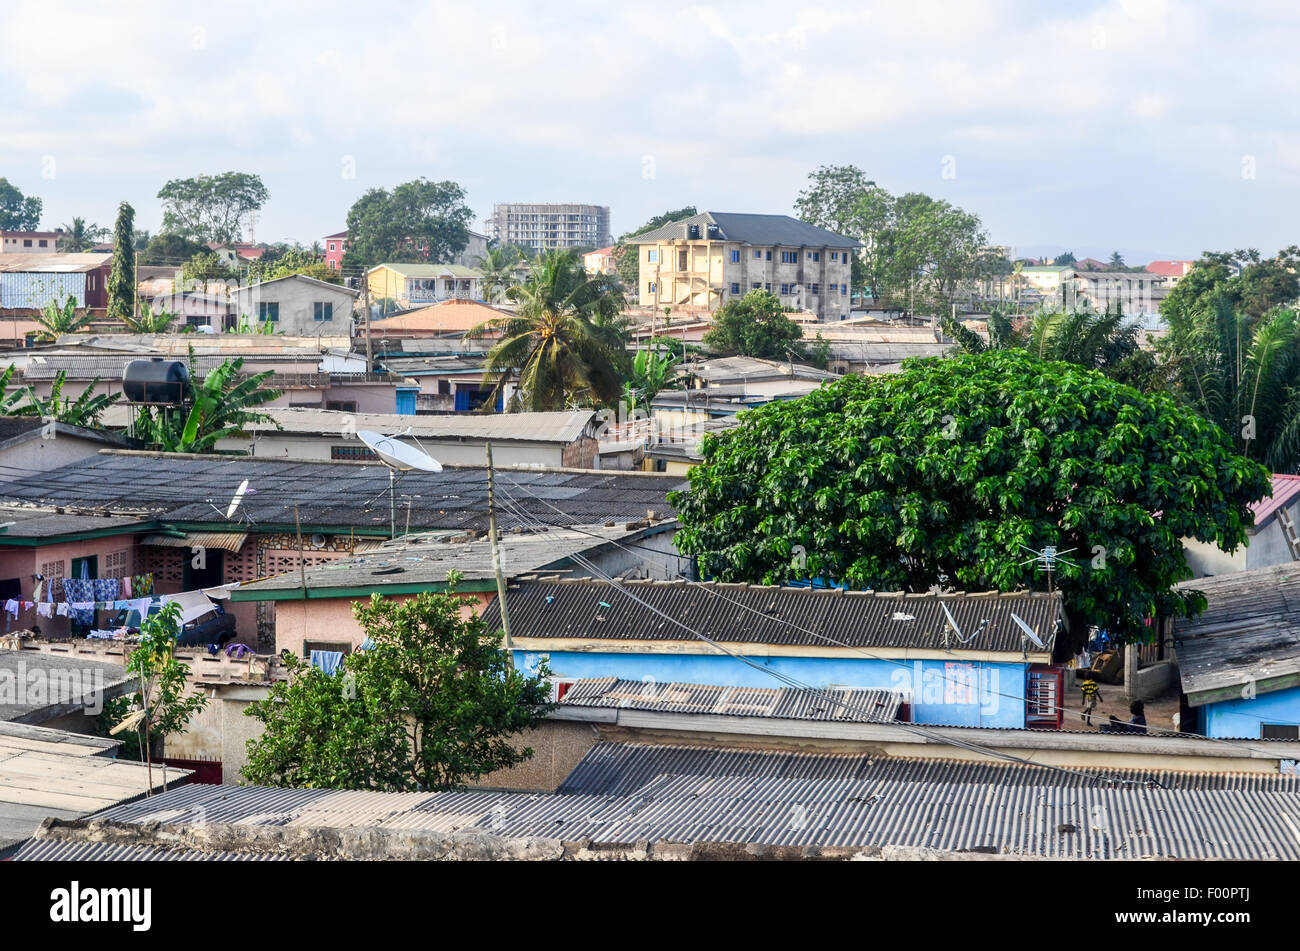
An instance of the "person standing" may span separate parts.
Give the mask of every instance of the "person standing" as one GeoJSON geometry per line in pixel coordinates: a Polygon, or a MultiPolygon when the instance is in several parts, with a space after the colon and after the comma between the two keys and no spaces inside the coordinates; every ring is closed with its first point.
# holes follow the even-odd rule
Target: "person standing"
{"type": "Polygon", "coordinates": [[[1083,708],[1081,719],[1085,725],[1091,726],[1091,716],[1101,698],[1099,685],[1089,676],[1081,683],[1080,687],[1083,699],[1083,708]]]}

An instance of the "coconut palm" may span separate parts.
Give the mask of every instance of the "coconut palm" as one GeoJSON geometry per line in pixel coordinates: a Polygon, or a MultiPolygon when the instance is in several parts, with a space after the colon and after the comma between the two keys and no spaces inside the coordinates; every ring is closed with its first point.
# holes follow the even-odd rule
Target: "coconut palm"
{"type": "Polygon", "coordinates": [[[227,360],[199,380],[192,347],[189,353],[190,377],[187,414],[181,407],[141,407],[135,423],[134,432],[136,436],[162,451],[200,453],[211,451],[219,439],[239,434],[242,426],[250,422],[270,422],[271,418],[255,409],[278,398],[282,392],[262,387],[274,374],[268,371],[241,379],[239,375],[244,359],[227,360]]]}
{"type": "Polygon", "coordinates": [[[540,254],[525,284],[511,286],[505,294],[516,306],[516,314],[491,319],[471,329],[466,336],[471,339],[499,335],[485,358],[485,383],[493,385],[492,402],[513,378],[519,383],[511,410],[550,411],[583,405],[616,406],[630,368],[626,351],[627,325],[621,313],[626,303],[614,280],[606,275],[588,276],[574,252],[555,250],[540,254]]]}
{"type": "Polygon", "coordinates": [[[88,309],[83,309],[79,315],[77,311],[77,300],[70,294],[61,305],[56,299],[46,303],[41,313],[33,318],[42,328],[37,334],[37,339],[44,342],[56,341],[61,335],[78,333],[92,322],[92,317],[88,309]]]}
{"type": "Polygon", "coordinates": [[[488,249],[479,267],[482,274],[481,283],[484,300],[491,304],[497,302],[503,294],[505,289],[514,283],[514,271],[519,262],[519,254],[517,249],[511,246],[488,249]]]}
{"type": "Polygon", "coordinates": [[[65,224],[61,226],[64,234],[57,239],[58,249],[65,252],[80,252],[85,251],[92,247],[109,233],[107,228],[87,223],[85,219],[80,217],[74,217],[71,224],[65,224]]]}

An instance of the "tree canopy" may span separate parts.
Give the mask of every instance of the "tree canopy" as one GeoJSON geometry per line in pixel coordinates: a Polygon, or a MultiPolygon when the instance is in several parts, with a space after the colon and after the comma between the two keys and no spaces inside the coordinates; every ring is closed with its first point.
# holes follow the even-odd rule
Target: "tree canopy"
{"type": "Polygon", "coordinates": [[[703,464],[690,471],[690,489],[669,496],[683,525],[676,538],[681,552],[699,557],[701,572],[725,581],[773,583],[812,577],[858,589],[925,591],[943,583],[971,591],[1043,586],[1027,552],[1054,545],[1073,561],[1060,566],[1058,579],[1071,621],[1071,638],[1058,638],[1058,650],[1069,651],[1080,643],[1088,624],[1100,624],[1122,639],[1141,634],[1146,617],[1189,615],[1205,608],[1203,595],[1172,586],[1192,576],[1183,555],[1183,538],[1197,539],[1230,551],[1244,543],[1252,518],[1250,504],[1270,492],[1268,470],[1238,455],[1225,432],[1163,394],[1146,395],[1076,365],[1038,360],[1023,351],[1010,350],[907,362],[896,376],[841,378],[798,400],[773,403],[742,415],[738,428],[702,441],[703,464]],[[796,565],[795,545],[806,552],[796,565]]]}
{"type": "Polygon", "coordinates": [[[751,290],[744,297],[727,301],[715,312],[713,322],[702,341],[708,349],[720,355],[736,355],[777,360],[797,359],[804,360],[806,356],[801,327],[789,319],[778,298],[769,292],[761,290],[751,290]]]}
{"type": "Polygon", "coordinates": [[[639,246],[627,243],[627,239],[650,231],[672,222],[699,214],[696,207],[691,205],[679,209],[667,212],[653,217],[639,228],[620,237],[612,256],[620,279],[625,286],[634,290],[639,289],[640,279],[639,246]]]}
{"type": "Polygon", "coordinates": [[[205,175],[168,181],[156,196],[163,201],[162,230],[200,243],[209,242],[230,243],[240,241],[244,222],[249,214],[261,208],[269,198],[269,192],[258,175],[233,171],[215,175],[205,175]]]}
{"type": "Polygon", "coordinates": [[[202,244],[176,234],[164,233],[151,237],[141,252],[139,264],[143,266],[169,266],[178,268],[197,255],[207,253],[207,248],[202,244]]]}
{"type": "Polygon", "coordinates": [[[0,178],[0,230],[31,231],[39,227],[42,211],[42,199],[32,196],[24,196],[22,192],[5,178],[0,178]]]}
{"type": "Polygon", "coordinates": [[[466,600],[451,594],[423,592],[401,603],[374,595],[369,603],[354,603],[353,611],[371,643],[367,648],[346,656],[341,674],[330,675],[290,657],[290,682],[274,684],[267,699],[252,703],[245,712],[266,724],[264,734],[249,742],[249,757],[242,773],[247,782],[274,786],[395,791],[429,791],[456,788],[496,770],[515,766],[531,757],[533,751],[510,743],[516,734],[536,727],[550,710],[545,665],[532,677],[515,670],[501,648],[502,633],[490,631],[479,616],[461,617],[466,600]]]}
{"type": "Polygon", "coordinates": [[[431,261],[437,263],[447,263],[468,245],[472,211],[465,202],[466,193],[462,187],[451,181],[432,182],[424,177],[397,185],[391,192],[381,188],[373,188],[364,193],[350,208],[347,218],[348,240],[343,263],[344,268],[368,267],[387,262],[431,261]]]}
{"type": "Polygon", "coordinates": [[[134,229],[134,210],[131,205],[124,201],[120,203],[114,229],[114,244],[110,274],[107,284],[108,297],[107,316],[111,319],[126,320],[134,315],[138,288],[136,279],[135,254],[132,245],[134,229]]]}

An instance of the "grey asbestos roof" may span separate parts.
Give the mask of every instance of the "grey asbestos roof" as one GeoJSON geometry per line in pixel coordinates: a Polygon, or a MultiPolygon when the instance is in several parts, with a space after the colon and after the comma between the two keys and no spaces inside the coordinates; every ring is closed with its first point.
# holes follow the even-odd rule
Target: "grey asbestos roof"
{"type": "MultiPolygon", "coordinates": [[[[1014,613],[1027,623],[1050,649],[1062,607],[1061,595],[1028,592],[942,595],[884,593],[676,581],[626,581],[618,588],[599,580],[522,581],[510,594],[509,613],[513,637],[605,640],[694,640],[683,626],[725,643],[908,648],[927,650],[1022,652],[1022,633],[1010,616],[1014,613]],[[941,603],[953,614],[965,643],[946,631],[948,627],[941,603]],[[672,621],[645,607],[648,603],[672,621]]],[[[495,601],[483,613],[490,626],[498,623],[495,601]]],[[[1030,653],[1040,651],[1030,643],[1030,653]]]]}
{"type": "Polygon", "coordinates": [[[105,700],[130,691],[125,667],[39,651],[0,650],[0,682],[6,689],[0,691],[0,720],[34,725],[85,709],[95,713],[105,700]]]}
{"type": "Polygon", "coordinates": [[[629,243],[652,244],[660,241],[684,239],[684,226],[694,224],[701,225],[701,241],[705,238],[707,224],[712,223],[719,225],[719,236],[713,240],[737,241],[745,244],[819,248],[855,248],[861,245],[855,240],[786,215],[706,212],[672,222],[651,231],[627,239],[629,243]]]}
{"type": "MultiPolygon", "coordinates": [[[[68,380],[121,380],[129,363],[139,359],[147,359],[149,355],[135,354],[116,355],[100,353],[83,355],[56,354],[32,356],[21,374],[25,380],[49,380],[64,372],[68,380]]],[[[256,367],[248,362],[266,359],[279,363],[291,362],[309,364],[313,373],[320,362],[320,354],[275,354],[268,357],[253,353],[247,355],[233,354],[229,357],[222,356],[200,355],[195,357],[194,365],[200,379],[229,359],[244,356],[246,360],[241,372],[248,374],[256,371],[256,367]]],[[[187,362],[185,357],[171,357],[172,361],[187,362]]]]}
{"type": "Polygon", "coordinates": [[[823,690],[805,690],[790,688],[763,688],[626,680],[610,677],[580,680],[567,689],[562,701],[563,706],[644,710],[648,711],[789,719],[863,722],[890,722],[896,719],[903,700],[902,693],[887,689],[828,688],[823,690]]]}
{"type": "Polygon", "coordinates": [[[1231,691],[1251,682],[1258,694],[1294,686],[1300,681],[1300,564],[1289,563],[1267,568],[1226,574],[1183,583],[1179,588],[1203,591],[1208,601],[1207,610],[1194,619],[1175,618],[1174,635],[1183,689],[1194,707],[1210,699],[1195,696],[1213,691],[1231,691]]]}
{"type": "MultiPolygon", "coordinates": [[[[0,485],[0,504],[25,502],[93,509],[149,513],[158,520],[209,525],[239,524],[249,531],[265,525],[294,526],[296,504],[304,530],[387,534],[390,522],[389,469],[378,463],[312,462],[227,456],[105,451],[89,459],[0,485]],[[249,487],[233,520],[227,520],[225,511],[237,488],[246,479],[249,487]]],[[[630,472],[498,468],[498,489],[504,501],[498,523],[504,530],[525,523],[592,525],[611,520],[625,522],[643,519],[649,509],[664,517],[674,514],[666,499],[667,493],[687,486],[682,477],[630,472]],[[507,500],[527,515],[526,521],[508,510],[507,500]]],[[[397,509],[404,526],[409,502],[411,528],[416,531],[438,529],[486,529],[488,518],[486,468],[447,466],[439,473],[412,471],[396,475],[397,509]]]]}
{"type": "Polygon", "coordinates": [[[593,410],[496,414],[408,415],[369,413],[351,413],[310,408],[271,408],[262,410],[273,422],[247,424],[244,428],[250,432],[279,432],[294,434],[337,436],[344,433],[370,430],[385,433],[397,432],[410,428],[416,438],[481,441],[485,440],[548,443],[568,445],[576,441],[588,430],[596,416],[593,410]]]}
{"type": "Polygon", "coordinates": [[[839,374],[800,364],[741,356],[709,359],[703,362],[682,364],[679,370],[680,375],[694,376],[713,384],[754,382],[766,380],[814,380],[818,381],[839,379],[839,374]]]}
{"type": "Polygon", "coordinates": [[[111,516],[81,515],[69,512],[59,512],[49,508],[29,508],[0,505],[0,523],[13,523],[0,530],[0,545],[4,544],[5,538],[54,538],[59,536],[101,531],[140,525],[142,521],[139,517],[129,515],[111,516]]]}
{"type": "MultiPolygon", "coordinates": [[[[1053,858],[1298,859],[1300,845],[1286,817],[1300,813],[1300,777],[1262,774],[1128,773],[1100,779],[1094,774],[1015,765],[721,748],[605,743],[592,748],[554,795],[471,791],[436,793],[387,793],[192,785],[97,813],[95,818],[140,824],[157,822],[164,833],[199,822],[295,829],[354,827],[391,830],[478,831],[513,838],[532,837],[604,843],[702,842],[871,847],[893,845],[955,851],[975,850],[1053,858]]],[[[16,860],[76,857],[84,860],[117,858],[110,848],[85,842],[37,842],[18,851],[16,860]]],[[[184,853],[149,857],[190,858],[184,853]]]]}

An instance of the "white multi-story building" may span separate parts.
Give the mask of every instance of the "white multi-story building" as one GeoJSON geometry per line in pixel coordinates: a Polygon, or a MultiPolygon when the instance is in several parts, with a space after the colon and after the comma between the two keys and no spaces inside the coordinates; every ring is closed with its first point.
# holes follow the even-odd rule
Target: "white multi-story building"
{"type": "Polygon", "coordinates": [[[726,301],[759,289],[773,293],[785,305],[812,312],[824,321],[845,319],[850,313],[851,258],[860,242],[785,215],[704,212],[668,224],[627,240],[639,246],[640,267],[639,298],[642,306],[712,311],[726,301]]]}
{"type": "Polygon", "coordinates": [[[495,205],[490,224],[497,244],[542,249],[583,247],[599,248],[612,244],[609,207],[584,204],[560,204],[506,203],[495,205]]]}

